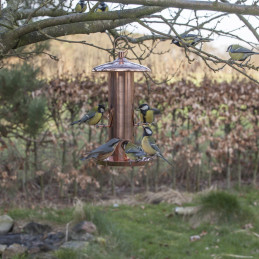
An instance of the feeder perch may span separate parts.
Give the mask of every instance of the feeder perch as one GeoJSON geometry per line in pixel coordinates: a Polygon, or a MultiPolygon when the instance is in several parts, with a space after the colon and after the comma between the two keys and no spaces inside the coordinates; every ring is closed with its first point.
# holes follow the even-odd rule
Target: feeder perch
{"type": "MultiPolygon", "coordinates": [[[[151,70],[144,66],[128,61],[125,57],[127,51],[118,50],[118,58],[112,62],[107,63],[93,68],[92,72],[108,72],[108,98],[110,117],[110,127],[108,128],[109,134],[109,139],[116,138],[123,140],[129,140],[134,142],[134,76],[134,72],[150,72],[151,70]]],[[[149,159],[138,161],[134,161],[128,160],[120,142],[112,156],[103,161],[99,161],[98,164],[109,166],[141,166],[148,163],[149,159]]]]}

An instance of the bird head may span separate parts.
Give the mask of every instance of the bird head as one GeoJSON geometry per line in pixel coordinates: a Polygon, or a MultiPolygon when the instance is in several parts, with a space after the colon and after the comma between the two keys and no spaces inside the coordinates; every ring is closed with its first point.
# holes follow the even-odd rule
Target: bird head
{"type": "Polygon", "coordinates": [[[126,147],[129,142],[130,141],[127,140],[123,141],[121,145],[124,150],[125,150],[126,147]]]}
{"type": "Polygon", "coordinates": [[[103,105],[99,104],[98,107],[98,112],[100,113],[104,113],[105,109],[105,107],[103,105]]]}
{"type": "Polygon", "coordinates": [[[143,127],[144,132],[143,133],[144,136],[152,136],[153,132],[152,132],[151,128],[147,127],[143,127]]]}
{"type": "Polygon", "coordinates": [[[137,110],[140,110],[141,112],[145,112],[150,109],[149,105],[147,104],[141,104],[137,110]]]}
{"type": "Polygon", "coordinates": [[[232,50],[232,46],[234,45],[230,45],[230,47],[229,45],[226,51],[227,52],[231,51],[232,50]]]}
{"type": "Polygon", "coordinates": [[[105,2],[100,2],[101,7],[102,6],[105,6],[106,5],[105,2]]]}

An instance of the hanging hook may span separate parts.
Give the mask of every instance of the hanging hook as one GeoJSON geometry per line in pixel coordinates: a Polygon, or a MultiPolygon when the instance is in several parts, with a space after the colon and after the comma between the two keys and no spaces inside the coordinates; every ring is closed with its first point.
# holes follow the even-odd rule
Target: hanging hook
{"type": "Polygon", "coordinates": [[[118,40],[122,40],[126,41],[126,42],[128,46],[129,49],[129,43],[128,39],[124,36],[121,36],[117,38],[116,39],[114,42],[113,46],[114,52],[119,53],[118,54],[119,58],[123,58],[127,55],[128,49],[124,48],[126,49],[124,50],[121,48],[116,48],[116,44],[118,40]],[[117,52],[116,51],[117,49],[117,52]]]}

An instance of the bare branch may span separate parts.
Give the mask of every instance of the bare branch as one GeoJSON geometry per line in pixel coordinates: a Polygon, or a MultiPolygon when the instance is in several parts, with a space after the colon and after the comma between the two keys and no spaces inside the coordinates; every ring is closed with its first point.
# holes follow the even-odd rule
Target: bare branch
{"type": "Polygon", "coordinates": [[[213,11],[233,13],[237,14],[250,15],[259,15],[259,7],[255,5],[241,5],[237,4],[223,3],[216,1],[211,2],[209,1],[184,0],[183,0],[107,0],[106,2],[120,3],[125,4],[135,4],[149,6],[156,6],[167,7],[180,8],[194,10],[202,10],[213,11]]]}

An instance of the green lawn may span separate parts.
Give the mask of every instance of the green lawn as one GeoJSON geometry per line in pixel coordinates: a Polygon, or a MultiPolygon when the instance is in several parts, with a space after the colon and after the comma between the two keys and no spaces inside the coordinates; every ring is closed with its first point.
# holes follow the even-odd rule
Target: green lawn
{"type": "MultiPolygon", "coordinates": [[[[94,206],[86,205],[84,209],[87,220],[92,220],[97,226],[99,236],[102,237],[101,242],[95,242],[91,244],[81,253],[65,250],[60,250],[55,252],[55,257],[61,259],[72,258],[111,259],[181,259],[185,258],[206,259],[212,258],[216,259],[223,258],[259,258],[259,222],[258,218],[259,208],[259,191],[250,190],[245,192],[234,192],[232,196],[237,200],[238,205],[231,203],[234,208],[232,218],[230,207],[226,208],[226,204],[220,205],[224,199],[222,195],[218,204],[215,204],[216,211],[220,211],[222,217],[216,222],[203,222],[203,217],[196,216],[196,220],[201,221],[201,224],[195,228],[191,225],[189,218],[180,216],[173,214],[175,205],[161,203],[157,205],[146,204],[130,206],[122,205],[118,207],[108,206],[94,206]],[[190,237],[194,235],[199,235],[204,234],[201,239],[193,242],[190,241],[190,237]],[[250,223],[253,228],[249,229],[244,229],[245,225],[250,223]],[[224,209],[228,215],[224,219],[224,209]]],[[[10,210],[9,214],[16,219],[27,219],[28,217],[42,219],[50,223],[63,224],[72,220],[74,216],[72,208],[58,211],[48,209],[37,213],[27,210],[10,210]]],[[[197,198],[192,205],[200,204],[201,200],[197,198]]],[[[211,209],[212,205],[210,204],[207,209],[211,209]]],[[[211,203],[215,202],[214,196],[211,203]]]]}

